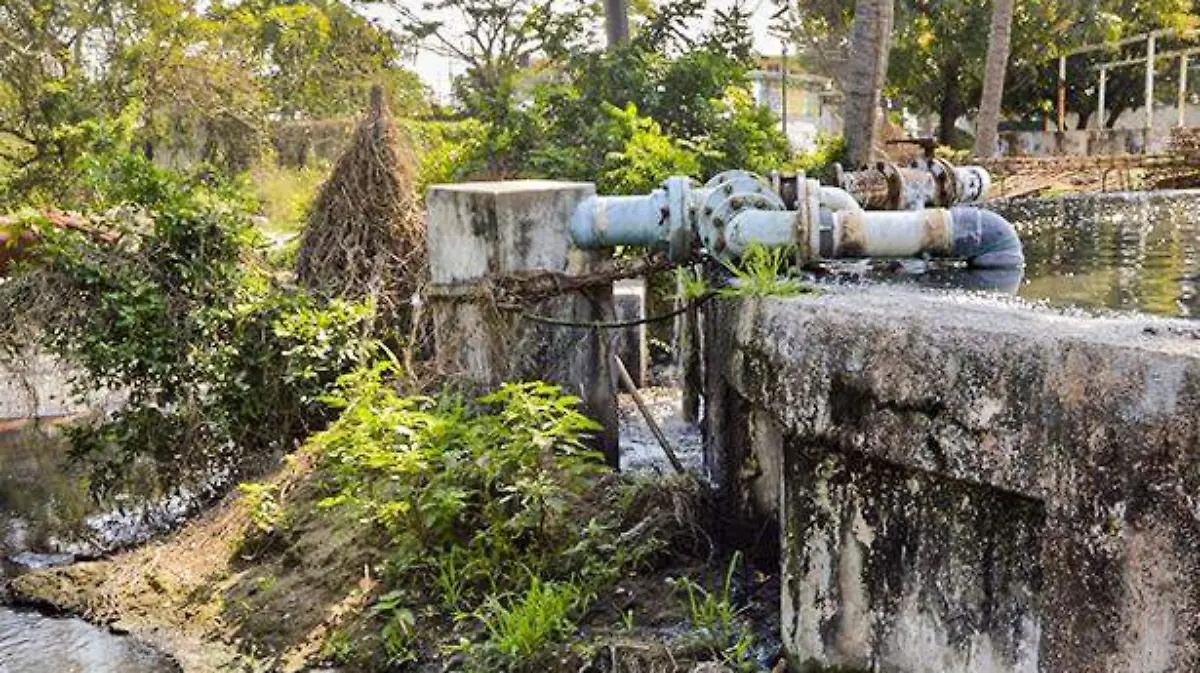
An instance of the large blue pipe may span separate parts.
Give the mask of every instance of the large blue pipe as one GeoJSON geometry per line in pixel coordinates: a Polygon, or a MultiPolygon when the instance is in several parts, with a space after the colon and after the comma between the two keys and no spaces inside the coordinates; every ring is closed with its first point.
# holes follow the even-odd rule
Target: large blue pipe
{"type": "Polygon", "coordinates": [[[956,207],[950,209],[953,231],[952,256],[967,260],[969,266],[976,268],[1018,268],[1025,265],[1021,242],[1013,226],[1001,216],[989,210],[971,207],[956,207]]]}

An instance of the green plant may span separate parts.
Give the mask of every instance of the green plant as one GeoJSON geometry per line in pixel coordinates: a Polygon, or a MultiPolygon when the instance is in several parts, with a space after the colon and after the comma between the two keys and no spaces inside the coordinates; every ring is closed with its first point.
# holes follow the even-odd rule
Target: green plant
{"type": "Polygon", "coordinates": [[[376,344],[363,336],[373,308],[339,302],[325,303],[279,286],[254,262],[258,237],[247,216],[251,201],[237,185],[186,177],[159,169],[142,159],[125,154],[98,166],[91,199],[101,211],[67,228],[54,214],[26,209],[15,216],[20,226],[37,235],[37,242],[0,289],[0,352],[18,358],[34,343],[79,370],[71,392],[85,398],[99,390],[125,390],[129,401],[111,415],[68,428],[72,457],[89,465],[97,492],[119,490],[137,467],[149,464],[160,474],[164,490],[224,474],[233,480],[325,423],[327,410],[317,399],[345,372],[370,359],[376,344]]]}
{"type": "Polygon", "coordinates": [[[401,591],[393,591],[380,596],[370,608],[370,614],[384,618],[384,624],[379,634],[387,657],[388,666],[395,666],[416,660],[418,653],[415,648],[413,628],[416,622],[416,617],[412,610],[404,606],[405,593],[401,591]]]}
{"type": "MultiPolygon", "coordinates": [[[[814,149],[798,155],[792,160],[789,167],[795,171],[801,171],[811,177],[818,177],[827,174],[833,163],[846,163],[846,145],[844,137],[818,134],[814,149]]],[[[844,166],[849,171],[854,167],[844,166]]]]}
{"type": "Polygon", "coordinates": [[[238,486],[243,495],[243,505],[248,512],[251,526],[258,535],[270,535],[284,527],[286,519],[285,512],[278,498],[279,494],[279,485],[268,483],[243,483],[238,486]]]}
{"type": "Polygon", "coordinates": [[[685,301],[690,301],[700,298],[712,290],[702,272],[693,267],[677,267],[675,271],[678,291],[678,299],[685,301]]]}
{"type": "Polygon", "coordinates": [[[738,623],[742,610],[734,606],[732,600],[733,577],[741,562],[741,552],[736,552],[731,559],[725,573],[722,584],[717,591],[710,591],[685,576],[676,580],[676,585],[683,588],[686,592],[691,620],[700,643],[727,664],[741,670],[756,670],[754,663],[750,658],[750,650],[754,643],[753,636],[738,623]]]}
{"type": "Polygon", "coordinates": [[[582,610],[587,601],[587,596],[579,587],[570,582],[552,583],[543,581],[535,575],[530,578],[529,588],[521,597],[504,599],[491,596],[478,615],[489,635],[486,647],[498,653],[508,666],[516,666],[524,663],[561,637],[568,635],[576,629],[570,618],[572,613],[582,610]]]}
{"type": "Polygon", "coordinates": [[[255,196],[260,204],[260,212],[267,219],[263,231],[267,234],[294,233],[303,228],[306,210],[320,184],[328,176],[328,169],[324,167],[289,168],[268,163],[259,165],[252,169],[250,174],[255,196]]]}
{"type": "Polygon", "coordinates": [[[342,665],[349,662],[353,654],[353,645],[349,635],[342,629],[331,630],[321,646],[321,655],[330,663],[337,665],[342,665]]]}
{"type": "Polygon", "coordinates": [[[735,262],[720,261],[734,277],[734,283],[720,291],[723,296],[741,296],[756,297],[779,296],[793,296],[808,291],[798,279],[787,276],[793,256],[793,251],[786,247],[770,247],[754,242],[747,249],[740,259],[735,262]]]}
{"type": "Polygon", "coordinates": [[[598,427],[578,411],[578,400],[545,383],[511,383],[472,401],[447,393],[438,398],[398,395],[390,380],[396,365],[385,363],[343,377],[339,392],[324,399],[341,410],[341,417],[307,443],[304,451],[313,457],[317,512],[328,512],[348,526],[367,526],[376,533],[386,566],[381,579],[390,597],[404,596],[406,604],[432,606],[414,615],[413,633],[482,627],[483,642],[468,641],[455,648],[483,666],[499,661],[510,663],[549,646],[571,630],[570,619],[593,595],[661,548],[652,525],[623,521],[622,498],[644,501],[618,487],[606,492],[603,506],[594,501],[597,477],[606,471],[585,440],[598,427]],[[634,526],[640,533],[623,539],[620,531],[634,526]]]}
{"type": "Polygon", "coordinates": [[[607,154],[597,182],[597,188],[604,193],[625,194],[645,193],[656,187],[665,179],[673,175],[698,176],[700,172],[699,160],[695,152],[666,134],[655,120],[639,115],[636,106],[630,103],[624,109],[606,104],[605,109],[610,119],[610,136],[624,139],[624,146],[607,154]]]}

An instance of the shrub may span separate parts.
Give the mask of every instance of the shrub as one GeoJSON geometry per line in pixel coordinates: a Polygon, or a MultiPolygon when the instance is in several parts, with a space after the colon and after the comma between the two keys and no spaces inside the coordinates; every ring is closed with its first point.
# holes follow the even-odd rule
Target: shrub
{"type": "Polygon", "coordinates": [[[36,235],[39,241],[0,289],[0,316],[7,327],[0,342],[10,356],[23,357],[30,343],[50,352],[78,371],[72,391],[81,398],[104,388],[126,391],[128,404],[106,417],[68,429],[73,456],[94,467],[92,485],[100,491],[116,489],[135,465],[150,463],[172,487],[238,475],[322,425],[325,411],[317,398],[344,372],[368,360],[375,345],[361,337],[371,307],[335,302],[325,304],[275,285],[255,259],[258,238],[246,214],[250,200],[234,186],[189,179],[158,169],[135,157],[121,157],[93,185],[92,202],[105,210],[68,229],[45,212],[25,211],[16,218],[17,225],[36,235]]]}

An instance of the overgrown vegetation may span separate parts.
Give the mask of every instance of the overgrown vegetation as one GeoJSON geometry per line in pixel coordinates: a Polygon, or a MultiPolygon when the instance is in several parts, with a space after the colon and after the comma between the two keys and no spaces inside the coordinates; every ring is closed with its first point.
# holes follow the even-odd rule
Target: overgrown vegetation
{"type": "MultiPolygon", "coordinates": [[[[544,383],[507,384],[487,396],[469,401],[448,392],[437,398],[398,395],[389,378],[395,366],[385,363],[344,378],[341,392],[326,399],[342,411],[338,421],[311,439],[302,452],[314,466],[305,489],[282,501],[275,485],[243,485],[252,519],[241,554],[289,554],[290,523],[311,515],[330,519],[335,526],[366,533],[382,578],[363,621],[347,621],[332,633],[323,650],[338,663],[377,669],[457,655],[477,670],[535,670],[551,656],[584,656],[563,645],[589,617],[591,605],[617,582],[683,554],[704,554],[708,545],[700,525],[703,508],[699,486],[689,478],[657,485],[608,477],[599,456],[586,446],[587,435],[598,427],[577,410],[578,400],[544,383]]],[[[729,606],[728,585],[717,602],[729,606]]]]}
{"type": "Polygon", "coordinates": [[[96,166],[89,217],[66,217],[50,211],[21,210],[7,225],[10,235],[35,237],[37,242],[0,289],[0,311],[5,327],[0,344],[9,358],[22,359],[33,344],[79,369],[73,393],[83,400],[101,390],[121,390],[128,396],[125,406],[94,422],[68,428],[73,456],[93,467],[92,485],[100,492],[118,488],[136,465],[151,464],[171,488],[232,477],[293,446],[325,419],[326,411],[317,399],[340,374],[370,359],[375,345],[362,334],[371,308],[342,302],[323,303],[277,284],[256,253],[257,235],[246,216],[248,199],[235,186],[180,176],[154,167],[139,157],[120,153],[96,166]]]}

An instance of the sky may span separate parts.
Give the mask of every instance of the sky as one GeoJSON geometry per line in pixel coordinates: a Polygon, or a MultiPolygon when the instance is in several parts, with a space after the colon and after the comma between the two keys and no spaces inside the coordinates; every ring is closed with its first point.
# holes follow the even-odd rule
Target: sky
{"type": "MultiPolygon", "coordinates": [[[[449,102],[451,81],[456,76],[462,74],[464,67],[460,61],[437,54],[425,48],[419,48],[414,61],[405,65],[414,70],[431,89],[440,102],[449,102]]],[[[754,33],[754,45],[756,50],[764,54],[776,54],[780,52],[779,40],[769,36],[768,28],[770,15],[776,10],[769,0],[742,0],[743,4],[751,10],[751,28],[754,33]]],[[[379,19],[385,25],[395,20],[394,9],[373,5],[361,10],[368,16],[379,19]]],[[[709,0],[709,11],[731,6],[735,0],[709,0]]]]}

